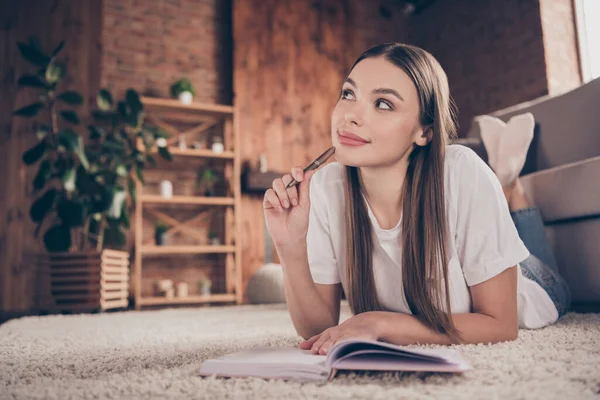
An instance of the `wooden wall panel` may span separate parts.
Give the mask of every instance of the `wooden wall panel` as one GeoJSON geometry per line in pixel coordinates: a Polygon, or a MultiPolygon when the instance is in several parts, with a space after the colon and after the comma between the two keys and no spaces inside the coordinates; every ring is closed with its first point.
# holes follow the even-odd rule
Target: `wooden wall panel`
{"type": "MultiPolygon", "coordinates": [[[[359,54],[368,47],[382,42],[401,41],[404,37],[399,1],[366,2],[357,0],[324,0],[318,1],[298,0],[234,0],[234,102],[238,110],[238,127],[241,140],[242,160],[256,166],[261,153],[266,153],[269,170],[287,172],[294,166],[304,166],[330,146],[330,116],[349,68],[359,54]]],[[[262,197],[244,195],[243,200],[243,273],[245,286],[250,276],[265,262],[265,238],[262,197]]]]}
{"type": "MultiPolygon", "coordinates": [[[[15,42],[27,40],[30,35],[36,35],[44,48],[50,51],[63,39],[67,40],[62,56],[67,63],[69,77],[62,88],[78,90],[85,96],[94,100],[100,78],[100,54],[101,0],[72,1],[68,0],[20,0],[20,1],[0,1],[0,205],[0,310],[27,310],[35,308],[33,282],[35,267],[33,256],[41,247],[33,237],[34,225],[30,222],[29,208],[33,199],[31,195],[31,183],[37,168],[26,168],[21,159],[22,153],[36,141],[28,120],[11,117],[12,112],[19,107],[29,104],[35,97],[32,92],[21,90],[17,91],[16,82],[24,72],[32,72],[35,68],[22,60],[15,42]]],[[[86,110],[82,107],[81,111],[84,115],[86,110]]]]}

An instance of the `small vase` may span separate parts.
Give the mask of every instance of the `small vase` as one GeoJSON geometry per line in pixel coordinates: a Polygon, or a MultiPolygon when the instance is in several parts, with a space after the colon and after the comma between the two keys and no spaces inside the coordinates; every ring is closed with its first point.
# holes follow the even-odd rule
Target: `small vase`
{"type": "Polygon", "coordinates": [[[168,241],[169,235],[167,232],[160,233],[156,232],[158,233],[155,233],[155,237],[156,245],[159,246],[164,246],[168,245],[168,241]]]}
{"type": "Polygon", "coordinates": [[[173,195],[173,186],[171,182],[167,180],[164,180],[160,182],[160,193],[162,197],[168,199],[172,197],[173,195]]]}
{"type": "Polygon", "coordinates": [[[178,99],[179,99],[181,103],[188,105],[192,103],[193,99],[193,96],[191,92],[187,91],[183,92],[178,95],[178,99]]]}
{"type": "Polygon", "coordinates": [[[212,146],[213,153],[220,154],[224,152],[224,145],[221,138],[219,137],[215,137],[212,146]]]}
{"type": "Polygon", "coordinates": [[[200,293],[200,295],[204,296],[208,296],[211,294],[211,290],[212,282],[208,281],[201,281],[199,285],[200,293]]]}
{"type": "Polygon", "coordinates": [[[220,245],[220,240],[217,236],[217,238],[211,238],[210,240],[210,244],[213,245],[217,246],[220,245]]]}

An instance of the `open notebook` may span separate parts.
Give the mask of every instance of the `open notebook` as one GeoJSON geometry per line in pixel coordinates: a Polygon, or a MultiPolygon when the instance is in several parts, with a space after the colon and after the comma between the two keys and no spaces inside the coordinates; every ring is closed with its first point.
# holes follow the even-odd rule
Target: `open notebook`
{"type": "Polygon", "coordinates": [[[298,380],[332,380],[338,370],[420,371],[443,372],[463,372],[471,368],[458,351],[451,349],[411,349],[378,341],[360,340],[339,341],[332,347],[327,355],[312,355],[310,351],[297,348],[253,348],[205,361],[200,369],[200,375],[208,376],[213,375],[227,377],[245,377],[250,376],[266,378],[298,380]]]}

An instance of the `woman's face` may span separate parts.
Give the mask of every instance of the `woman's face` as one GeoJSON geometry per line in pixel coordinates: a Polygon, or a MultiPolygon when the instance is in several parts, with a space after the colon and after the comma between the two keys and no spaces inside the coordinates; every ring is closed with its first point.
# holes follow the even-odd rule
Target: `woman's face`
{"type": "Polygon", "coordinates": [[[419,101],[415,86],[407,74],[400,68],[382,58],[366,58],[356,65],[342,86],[341,96],[332,113],[332,143],[336,148],[336,159],[343,164],[360,167],[380,167],[392,165],[407,157],[415,144],[424,146],[427,142],[419,122],[419,101]],[[344,137],[357,135],[361,141],[344,137]]]}

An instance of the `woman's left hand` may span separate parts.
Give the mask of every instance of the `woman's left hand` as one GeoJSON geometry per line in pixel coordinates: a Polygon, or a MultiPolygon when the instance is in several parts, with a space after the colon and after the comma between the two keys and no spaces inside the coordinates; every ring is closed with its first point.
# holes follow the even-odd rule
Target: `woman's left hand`
{"type": "Polygon", "coordinates": [[[375,314],[370,312],[366,312],[354,316],[345,321],[341,324],[327,329],[321,333],[310,338],[302,342],[299,347],[304,350],[310,350],[314,354],[320,354],[325,355],[336,342],[349,339],[358,339],[379,340],[379,323],[375,314]]]}

